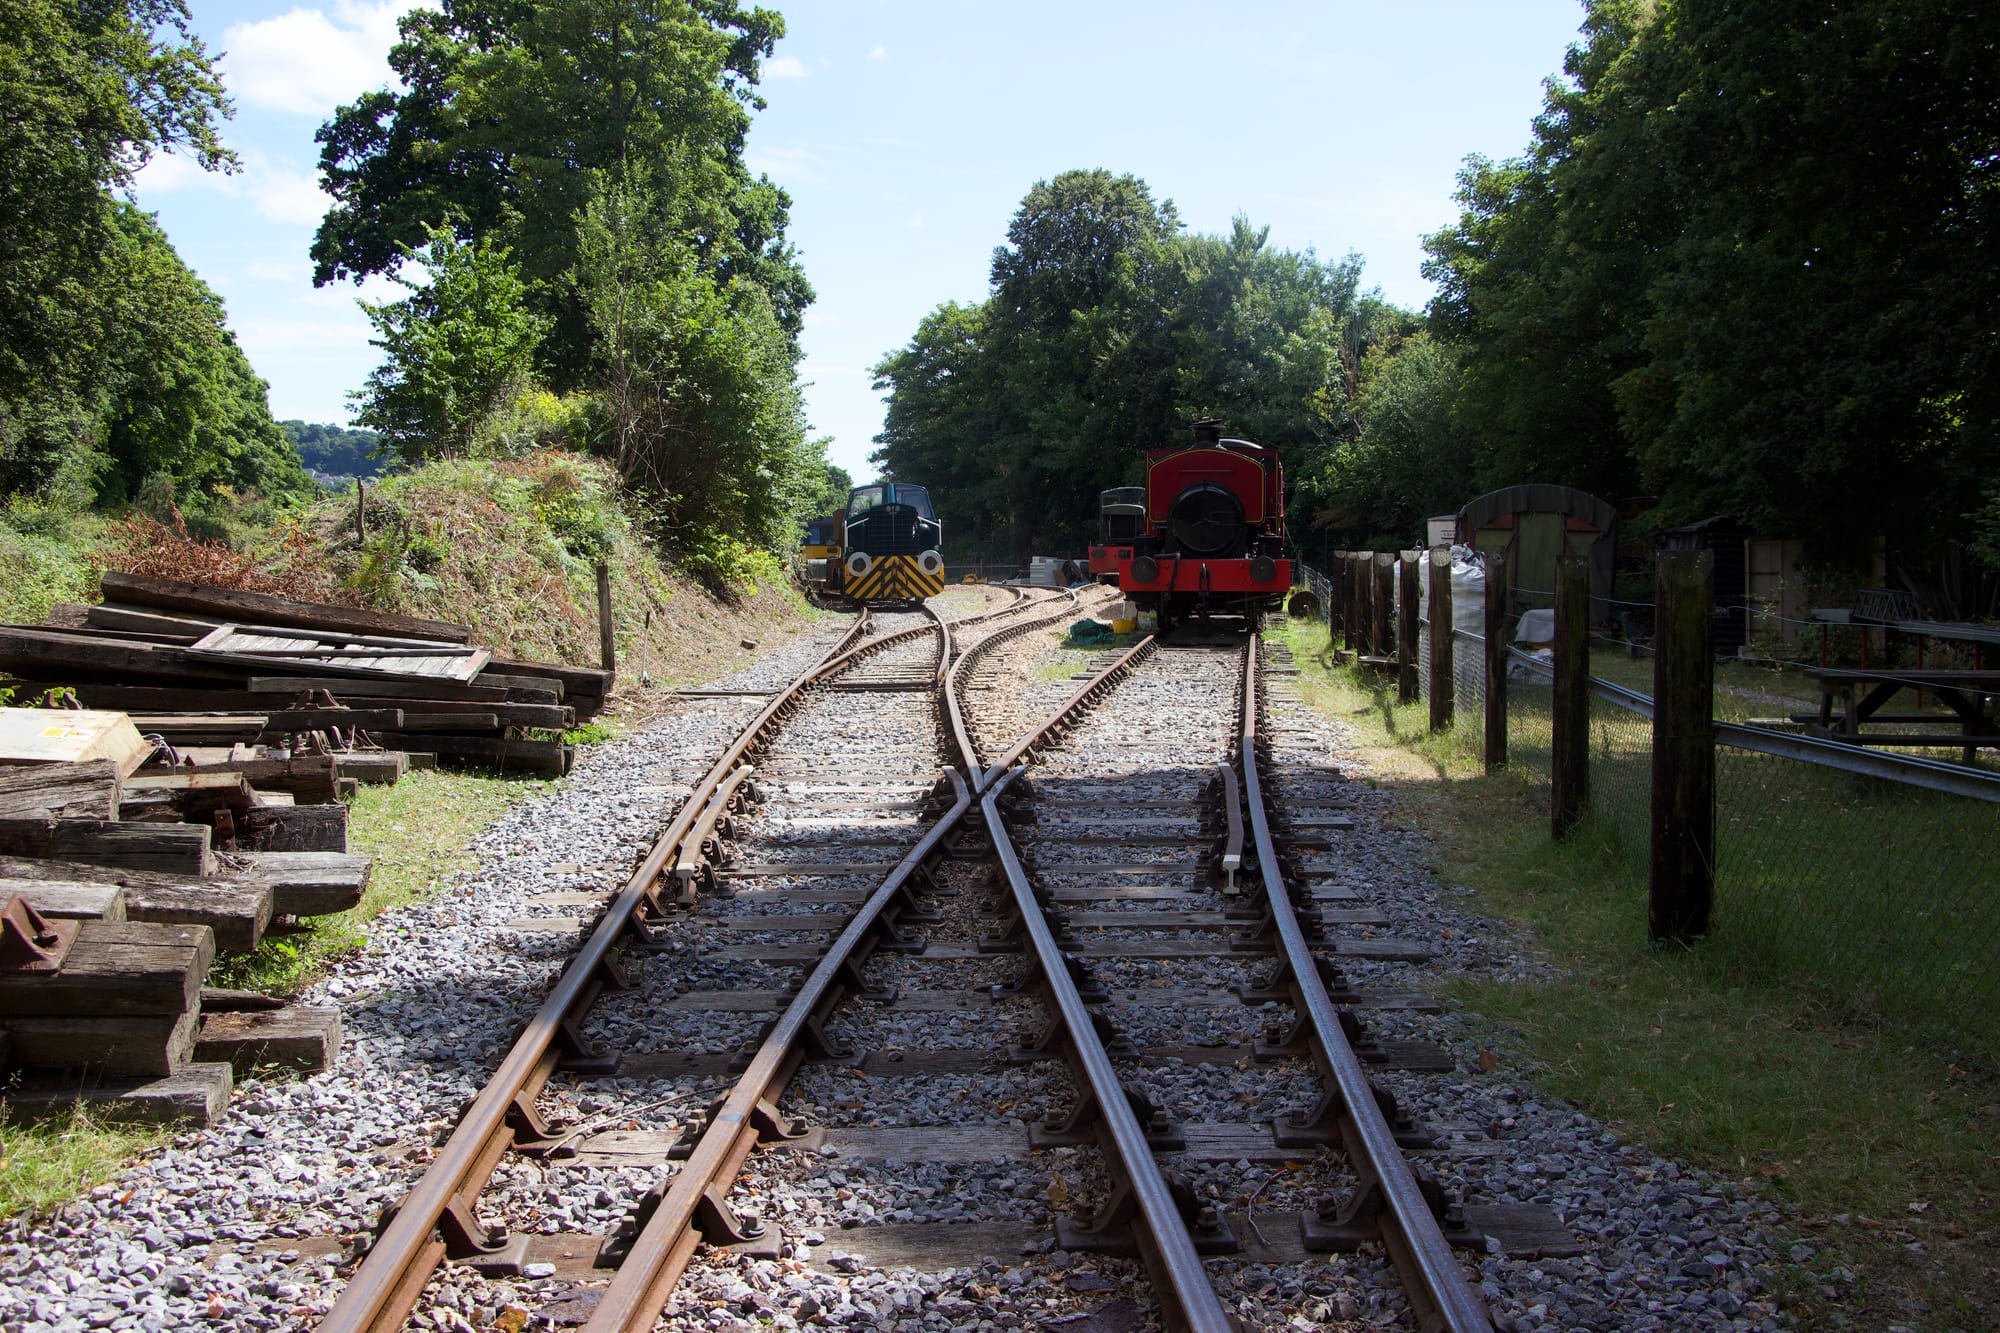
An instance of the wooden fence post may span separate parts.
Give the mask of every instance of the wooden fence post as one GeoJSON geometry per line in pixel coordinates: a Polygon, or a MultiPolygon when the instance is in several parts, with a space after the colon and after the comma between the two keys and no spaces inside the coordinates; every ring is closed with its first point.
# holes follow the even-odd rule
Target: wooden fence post
{"type": "Polygon", "coordinates": [[[1351,650],[1353,643],[1351,595],[1351,581],[1349,575],[1349,557],[1347,551],[1336,552],[1332,565],[1332,599],[1335,608],[1334,613],[1339,635],[1338,646],[1345,650],[1351,650]]]}
{"type": "Polygon", "coordinates": [[[1555,572],[1555,629],[1553,673],[1551,781],[1551,824],[1554,837],[1566,838],[1581,819],[1588,803],[1589,714],[1590,710],[1588,630],[1589,618],[1589,568],[1582,556],[1565,555],[1557,560],[1555,572]]]}
{"type": "Polygon", "coordinates": [[[607,562],[599,561],[596,566],[596,577],[601,656],[601,668],[607,672],[615,672],[615,639],[609,570],[607,562]]]}
{"type": "Polygon", "coordinates": [[[1419,692],[1419,575],[1417,561],[1423,557],[1423,552],[1400,552],[1399,562],[1399,595],[1397,620],[1398,700],[1403,703],[1415,702],[1419,692]]]}
{"type": "Polygon", "coordinates": [[[1362,651],[1371,656],[1383,649],[1374,636],[1374,555],[1363,550],[1354,556],[1354,588],[1360,597],[1360,612],[1355,616],[1362,631],[1362,651]]]}
{"type": "Polygon", "coordinates": [[[1429,592],[1428,603],[1430,662],[1426,692],[1429,702],[1429,727],[1432,732],[1441,732],[1453,726],[1455,685],[1453,662],[1451,564],[1449,546],[1440,546],[1429,551],[1429,592]]]}
{"type": "Polygon", "coordinates": [[[363,479],[357,476],[355,480],[356,502],[355,521],[357,544],[365,544],[366,536],[364,485],[363,479]]]}
{"type": "Polygon", "coordinates": [[[1373,588],[1373,635],[1377,656],[1388,657],[1394,652],[1393,621],[1394,589],[1394,554],[1378,551],[1371,558],[1370,576],[1373,588]]]}
{"type": "Polygon", "coordinates": [[[1657,556],[1655,662],[1648,926],[1652,940],[1687,940],[1707,933],[1712,899],[1714,860],[1713,652],[1711,634],[1713,595],[1713,556],[1707,551],[1661,551],[1657,556]]]}
{"type": "Polygon", "coordinates": [[[1507,766],[1507,686],[1506,607],[1507,603],[1506,560],[1504,552],[1493,551],[1486,554],[1484,571],[1485,711],[1484,760],[1488,772],[1507,766]]]}

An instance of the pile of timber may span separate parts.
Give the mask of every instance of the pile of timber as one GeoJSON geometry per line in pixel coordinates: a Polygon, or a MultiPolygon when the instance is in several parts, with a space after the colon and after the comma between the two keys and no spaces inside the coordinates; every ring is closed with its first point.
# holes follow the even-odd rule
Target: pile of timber
{"type": "Polygon", "coordinates": [[[70,609],[81,625],[0,626],[0,672],[12,677],[20,698],[67,686],[84,708],[126,711],[144,734],[161,736],[197,771],[222,757],[279,759],[303,751],[338,754],[337,772],[365,780],[394,780],[406,762],[369,756],[400,753],[436,757],[434,762],[564,774],[573,762],[574,749],[550,737],[599,713],[614,679],[609,671],[495,657],[463,625],[221,588],[139,574],[106,572],[101,578],[102,604],[70,609]]]}
{"type": "Polygon", "coordinates": [[[237,1069],[274,1061],[308,1069],[324,1068],[341,1040],[338,1010],[289,1007],[257,997],[205,991],[202,984],[216,954],[249,951],[274,927],[357,905],[367,884],[371,859],[347,851],[346,807],[331,800],[331,764],[321,771],[329,802],[301,806],[290,792],[255,787],[241,774],[149,774],[136,766],[147,750],[127,720],[110,713],[0,709],[0,731],[48,720],[33,737],[114,755],[70,760],[19,759],[19,744],[0,750],[0,931],[0,1069],[8,1083],[3,1102],[9,1118],[33,1119],[63,1112],[80,1101],[104,1120],[210,1120],[223,1109],[237,1069]]]}

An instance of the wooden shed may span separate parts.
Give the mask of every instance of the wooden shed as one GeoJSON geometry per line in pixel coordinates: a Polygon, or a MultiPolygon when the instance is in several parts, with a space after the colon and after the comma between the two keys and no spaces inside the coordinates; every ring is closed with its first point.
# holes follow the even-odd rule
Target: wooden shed
{"type": "Polygon", "coordinates": [[[1457,541],[1483,551],[1504,550],[1508,563],[1508,613],[1553,606],[1556,560],[1565,553],[1582,554],[1589,562],[1594,619],[1602,619],[1612,597],[1617,521],[1615,506],[1586,492],[1559,485],[1536,483],[1501,488],[1468,502],[1457,515],[1457,541]]]}

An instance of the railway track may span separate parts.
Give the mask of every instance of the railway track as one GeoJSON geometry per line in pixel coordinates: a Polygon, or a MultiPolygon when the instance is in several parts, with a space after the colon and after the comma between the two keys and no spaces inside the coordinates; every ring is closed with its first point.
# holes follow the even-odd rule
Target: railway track
{"type": "MultiPolygon", "coordinates": [[[[1050,1229],[1068,1256],[1095,1255],[1077,1292],[1120,1292],[1173,1328],[1218,1329],[1275,1325],[1257,1275],[1379,1239],[1422,1330],[1492,1328],[1450,1245],[1479,1241],[1400,1150],[1418,1138],[1363,1063],[1382,1056],[1352,1015],[1362,997],[1327,959],[1398,956],[1398,945],[1342,937],[1371,914],[1313,891],[1296,855],[1340,823],[1296,804],[1275,824],[1259,759],[1260,671],[1252,640],[1236,651],[1141,644],[1100,658],[1059,708],[1022,730],[1019,704],[988,666],[1024,635],[1074,611],[1026,600],[953,625],[930,616],[863,624],[761,710],[709,768],[363,1262],[322,1328],[401,1328],[446,1254],[494,1275],[525,1269],[542,1189],[561,1172],[603,1172],[640,1199],[598,1198],[625,1219],[592,1258],[615,1273],[582,1320],[601,1333],[690,1318],[673,1293],[704,1241],[758,1264],[897,1262],[899,1242],[936,1267],[974,1269],[995,1254],[1047,1251],[1050,1229]],[[1240,1058],[1273,1019],[1283,1020],[1261,1066],[1240,1058]],[[889,1250],[853,1255],[865,1231],[889,1250]],[[551,1105],[572,1109],[575,1123],[550,1124],[551,1105]],[[846,1230],[861,1206],[878,1225],[846,1230]]],[[[977,1280],[939,1302],[978,1320],[977,1280]]]]}

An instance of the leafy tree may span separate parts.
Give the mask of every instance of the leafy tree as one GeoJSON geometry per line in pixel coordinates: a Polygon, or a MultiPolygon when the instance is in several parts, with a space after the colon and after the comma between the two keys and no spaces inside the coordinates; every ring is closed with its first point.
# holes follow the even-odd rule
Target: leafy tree
{"type": "MultiPolygon", "coordinates": [[[[823,484],[816,499],[812,501],[808,513],[814,517],[825,515],[844,507],[847,498],[853,487],[853,481],[846,469],[828,462],[824,469],[825,474],[823,484]]],[[[817,446],[823,449],[826,442],[822,439],[817,446]]]]}
{"type": "Polygon", "coordinates": [[[323,185],[335,200],[312,246],[317,284],[395,271],[436,227],[449,226],[462,239],[492,236],[519,256],[538,311],[551,326],[542,368],[558,391],[584,385],[593,368],[588,316],[574,289],[581,219],[606,177],[643,188],[653,227],[686,238],[692,255],[718,284],[744,278],[763,288],[779,326],[794,337],[811,292],[783,235],[790,199],[764,178],[752,179],[741,161],[759,63],[784,30],[778,14],[722,0],[579,0],[543,5],[510,0],[445,0],[440,8],[412,10],[400,20],[401,41],[389,55],[403,90],[370,93],[338,111],[319,133],[323,185]]]}
{"type": "Polygon", "coordinates": [[[719,282],[684,238],[650,226],[644,192],[612,186],[589,204],[580,229],[578,296],[588,317],[606,409],[609,450],[627,483],[651,496],[663,537],[685,554],[716,538],[773,550],[791,539],[826,483],[822,442],[806,442],[803,400],[794,375],[796,348],[764,288],[746,280],[719,282]]]}
{"type": "Polygon", "coordinates": [[[1948,0],[1779,3],[1775,0],[1595,0],[1523,158],[1499,165],[1473,159],[1461,177],[1461,221],[1427,241],[1440,288],[1432,327],[1459,349],[1465,371],[1458,417],[1475,435],[1484,482],[1561,481],[1615,497],[1643,488],[1660,496],[1662,519],[1735,512],[1768,532],[1802,537],[1813,561],[1862,568],[1879,534],[1910,560],[1933,558],[1972,534],[1967,513],[2000,462],[2000,384],[1993,330],[2000,325],[2000,108],[1991,71],[2000,67],[2000,28],[1948,0]]]}
{"type": "Polygon", "coordinates": [[[1194,419],[1215,414],[1236,431],[1281,449],[1294,476],[1317,474],[1322,457],[1351,426],[1351,380],[1361,358],[1393,321],[1382,303],[1358,299],[1359,257],[1328,265],[1311,254],[1272,249],[1266,232],[1239,219],[1228,236],[1184,236],[1170,203],[1155,205],[1143,181],[1099,172],[1070,172],[1033,187],[1009,228],[1010,245],[996,251],[992,295],[981,306],[944,305],[924,319],[911,343],[876,365],[877,388],[891,394],[876,461],[893,475],[930,483],[951,515],[954,548],[1019,558],[1033,550],[1075,549],[1093,528],[1098,490],[1137,479],[1142,448],[1181,439],[1194,419]]]}
{"type": "Polygon", "coordinates": [[[1477,493],[1477,457],[1469,433],[1458,418],[1464,376],[1457,350],[1419,332],[1373,362],[1356,404],[1359,429],[1327,453],[1324,477],[1302,477],[1295,485],[1316,483],[1326,497],[1325,525],[1367,538],[1385,537],[1407,542],[1429,515],[1454,512],[1477,493]]]}
{"type": "Polygon", "coordinates": [[[152,217],[129,205],[120,205],[113,221],[117,229],[118,321],[106,360],[102,460],[97,475],[97,499],[114,504],[137,494],[141,481],[160,474],[172,479],[180,495],[254,489],[268,495],[309,495],[316,491],[289,442],[269,414],[266,384],[255,375],[224,323],[221,301],[182,263],[152,217]]]}
{"type": "Polygon", "coordinates": [[[529,288],[511,261],[509,251],[483,238],[472,244],[461,243],[444,227],[430,229],[422,260],[430,278],[426,285],[398,276],[411,295],[394,302],[360,304],[379,334],[373,341],[386,356],[356,397],[361,403],[355,422],[378,431],[383,442],[406,460],[467,455],[481,422],[520,389],[529,375],[543,323],[529,307],[529,288]]]}
{"type": "Polygon", "coordinates": [[[109,356],[129,308],[121,298],[121,264],[132,259],[128,223],[108,194],[155,152],[171,147],[210,169],[231,169],[236,161],[220,141],[215,122],[230,110],[202,43],[189,35],[187,9],[179,0],[116,0],[81,6],[49,0],[9,0],[0,14],[0,218],[0,491],[87,485],[99,439],[109,356]]]}
{"type": "Polygon", "coordinates": [[[347,428],[332,424],[307,423],[301,420],[286,420],[279,424],[307,467],[316,472],[336,477],[365,477],[378,475],[383,470],[383,460],[376,452],[381,437],[372,430],[347,428]]]}

